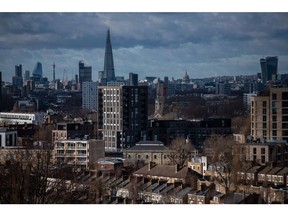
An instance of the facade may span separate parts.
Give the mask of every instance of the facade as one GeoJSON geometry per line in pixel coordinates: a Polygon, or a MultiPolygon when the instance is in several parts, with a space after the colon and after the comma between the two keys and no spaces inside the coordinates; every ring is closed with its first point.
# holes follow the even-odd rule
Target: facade
{"type": "Polygon", "coordinates": [[[96,137],[97,137],[97,131],[95,127],[94,123],[90,122],[73,122],[69,123],[58,123],[55,130],[52,130],[52,141],[71,139],[82,138],[90,139],[96,137]]]}
{"type": "Polygon", "coordinates": [[[216,82],[216,94],[229,95],[230,95],[231,91],[231,84],[222,82],[218,82],[217,84],[216,82]]]}
{"type": "Polygon", "coordinates": [[[268,81],[272,80],[276,80],[278,71],[278,57],[276,56],[270,57],[272,56],[268,56],[268,57],[260,59],[261,73],[262,82],[265,84],[268,81]]]}
{"type": "Polygon", "coordinates": [[[83,82],[82,87],[82,108],[87,109],[92,109],[97,111],[98,91],[98,83],[96,82],[83,82]]]}
{"type": "Polygon", "coordinates": [[[288,144],[284,142],[285,143],[275,142],[266,142],[262,143],[252,142],[250,143],[242,144],[243,149],[242,152],[245,152],[244,160],[249,161],[254,161],[262,165],[264,165],[268,163],[272,163],[277,165],[280,166],[288,166],[288,144]]]}
{"type": "Polygon", "coordinates": [[[257,94],[255,93],[244,93],[243,96],[243,103],[244,109],[246,112],[250,112],[251,104],[251,100],[252,96],[257,96],[257,94]]]}
{"type": "Polygon", "coordinates": [[[92,80],[92,66],[85,66],[83,61],[79,61],[79,81],[82,87],[82,83],[85,82],[91,82],[92,80]]]}
{"type": "Polygon", "coordinates": [[[133,146],[136,142],[140,141],[147,129],[148,107],[147,99],[148,95],[147,86],[99,86],[98,91],[98,126],[99,130],[102,134],[102,137],[105,142],[105,150],[115,152],[133,146]]]}
{"type": "Polygon", "coordinates": [[[131,160],[135,161],[139,160],[144,161],[145,164],[148,164],[150,162],[154,162],[155,164],[162,165],[167,165],[171,164],[171,162],[168,157],[170,151],[162,142],[158,141],[141,141],[137,143],[136,144],[136,145],[123,151],[123,158],[127,160],[131,160]]]}
{"type": "Polygon", "coordinates": [[[194,146],[200,151],[203,149],[203,144],[206,139],[212,134],[227,135],[232,135],[231,123],[231,119],[225,118],[208,118],[201,120],[194,121],[188,120],[161,120],[153,119],[149,120],[148,125],[148,129],[147,140],[157,140],[162,142],[166,145],[170,144],[172,140],[178,137],[189,138],[194,146]]]}
{"type": "Polygon", "coordinates": [[[78,139],[74,140],[69,139],[67,140],[59,140],[54,142],[54,157],[57,162],[65,163],[70,165],[74,165],[78,167],[86,169],[91,168],[95,168],[97,164],[97,160],[104,157],[105,155],[104,148],[104,144],[102,140],[96,140],[92,139],[88,140],[82,140],[78,139]]]}
{"type": "Polygon", "coordinates": [[[44,123],[46,118],[46,114],[41,112],[33,113],[16,113],[4,112],[0,112],[0,121],[1,121],[14,124],[35,124],[37,125],[42,124],[44,123]]]}
{"type": "Polygon", "coordinates": [[[270,88],[269,94],[264,96],[256,96],[252,97],[251,102],[251,134],[254,140],[260,139],[261,140],[269,140],[288,141],[288,88],[270,88]]]}
{"type": "Polygon", "coordinates": [[[194,157],[189,161],[187,166],[196,172],[204,176],[206,175],[206,173],[208,165],[207,157],[206,156],[202,156],[200,157],[194,157]]]}
{"type": "Polygon", "coordinates": [[[6,148],[13,147],[17,146],[17,131],[15,130],[11,130],[4,128],[0,128],[0,148],[6,148]]]}

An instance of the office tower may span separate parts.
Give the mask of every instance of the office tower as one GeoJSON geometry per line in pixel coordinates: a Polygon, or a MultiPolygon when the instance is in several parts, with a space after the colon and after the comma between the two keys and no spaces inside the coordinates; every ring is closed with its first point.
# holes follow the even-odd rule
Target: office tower
{"type": "Polygon", "coordinates": [[[33,76],[36,80],[40,80],[42,77],[43,76],[42,65],[40,62],[37,62],[33,70],[33,76]]]}
{"type": "Polygon", "coordinates": [[[110,31],[108,28],[107,32],[106,43],[105,50],[104,67],[104,71],[103,76],[102,78],[106,79],[107,82],[116,80],[115,79],[115,75],[114,66],[113,55],[111,42],[110,35],[110,31]]]}
{"type": "Polygon", "coordinates": [[[269,94],[262,96],[255,96],[251,98],[251,134],[254,140],[267,140],[288,141],[288,88],[270,88],[269,94]]]}
{"type": "Polygon", "coordinates": [[[148,86],[98,86],[98,127],[103,139],[105,142],[105,152],[116,152],[133,146],[136,142],[140,141],[147,129],[148,111],[148,86]]]}
{"type": "Polygon", "coordinates": [[[82,87],[82,83],[85,82],[92,82],[92,66],[85,66],[83,61],[79,61],[79,81],[82,87]]]}
{"type": "Polygon", "coordinates": [[[139,74],[129,73],[129,80],[128,85],[131,86],[138,86],[138,75],[139,74]]]}
{"type": "Polygon", "coordinates": [[[262,81],[264,84],[268,81],[275,80],[277,78],[278,68],[278,58],[277,56],[269,57],[268,55],[268,57],[260,59],[261,73],[262,73],[261,75],[262,81]]]}
{"type": "Polygon", "coordinates": [[[12,77],[12,81],[13,85],[17,86],[18,89],[21,89],[23,86],[22,68],[22,67],[21,63],[20,65],[15,65],[15,76],[12,77]]]}
{"type": "Polygon", "coordinates": [[[231,91],[231,85],[230,83],[218,82],[216,84],[216,94],[230,95],[231,91]]]}
{"type": "Polygon", "coordinates": [[[157,86],[156,92],[155,107],[154,116],[157,117],[162,117],[163,113],[163,111],[165,103],[167,96],[167,85],[165,83],[161,82],[159,82],[157,86]]]}
{"type": "Polygon", "coordinates": [[[98,92],[98,83],[96,82],[83,82],[82,87],[82,108],[86,109],[90,109],[97,110],[98,92]]]}
{"type": "Polygon", "coordinates": [[[30,71],[26,70],[24,74],[24,82],[27,82],[25,81],[30,80],[30,71]]]}
{"type": "Polygon", "coordinates": [[[53,72],[53,81],[55,81],[55,68],[56,66],[54,62],[52,66],[53,72]]]}

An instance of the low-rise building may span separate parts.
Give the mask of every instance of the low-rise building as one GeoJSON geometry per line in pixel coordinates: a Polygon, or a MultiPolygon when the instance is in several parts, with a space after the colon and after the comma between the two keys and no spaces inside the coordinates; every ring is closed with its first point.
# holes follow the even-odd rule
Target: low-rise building
{"type": "Polygon", "coordinates": [[[78,167],[86,169],[91,168],[95,168],[97,165],[97,160],[104,157],[105,156],[104,143],[102,140],[88,139],[90,140],[83,140],[77,139],[73,140],[67,139],[69,140],[63,140],[55,141],[54,150],[54,157],[56,161],[69,164],[70,165],[75,165],[78,167]]]}
{"type": "Polygon", "coordinates": [[[5,128],[0,128],[0,148],[6,148],[13,147],[17,146],[17,130],[12,130],[5,128]]]}
{"type": "Polygon", "coordinates": [[[39,125],[44,123],[46,118],[46,114],[42,112],[30,113],[19,113],[5,112],[1,112],[0,115],[0,121],[6,122],[9,124],[34,124],[39,125]]]}
{"type": "Polygon", "coordinates": [[[161,142],[159,141],[141,141],[137,143],[136,144],[136,145],[123,151],[123,157],[128,160],[135,161],[139,160],[144,161],[145,164],[148,164],[149,162],[153,162],[160,165],[166,165],[171,164],[171,162],[168,156],[171,151],[161,142]]]}

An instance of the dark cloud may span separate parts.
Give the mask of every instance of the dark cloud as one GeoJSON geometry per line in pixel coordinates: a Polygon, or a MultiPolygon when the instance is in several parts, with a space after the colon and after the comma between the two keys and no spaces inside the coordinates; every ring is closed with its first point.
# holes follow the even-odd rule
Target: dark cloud
{"type": "Polygon", "coordinates": [[[169,13],[88,13],[72,12],[58,13],[51,12],[49,13],[0,13],[0,71],[13,71],[15,64],[25,63],[27,68],[33,68],[35,63],[41,60],[44,68],[46,63],[47,71],[51,70],[51,62],[58,61],[59,68],[70,68],[71,73],[77,73],[77,64],[79,60],[85,60],[91,64],[96,72],[102,70],[106,31],[110,27],[116,70],[121,74],[125,74],[130,71],[154,74],[158,71],[164,74],[172,74],[176,71],[182,71],[189,70],[196,75],[200,70],[203,75],[225,74],[254,73],[259,71],[259,58],[266,55],[279,55],[279,64],[286,73],[286,69],[288,52],[287,46],[288,34],[288,13],[202,13],[198,12],[188,13],[177,12],[169,13]]]}

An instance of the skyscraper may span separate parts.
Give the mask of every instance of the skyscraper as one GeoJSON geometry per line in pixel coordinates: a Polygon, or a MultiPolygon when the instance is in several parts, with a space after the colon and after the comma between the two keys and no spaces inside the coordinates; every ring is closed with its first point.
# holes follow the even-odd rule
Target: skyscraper
{"type": "Polygon", "coordinates": [[[83,61],[79,61],[79,81],[82,87],[82,83],[85,82],[91,82],[92,80],[92,66],[85,66],[83,61]]]}
{"type": "Polygon", "coordinates": [[[262,77],[262,81],[264,84],[268,81],[276,79],[276,76],[278,72],[278,58],[277,56],[273,56],[273,57],[268,56],[268,57],[260,59],[261,73],[262,77]]]}
{"type": "Polygon", "coordinates": [[[19,65],[15,65],[15,76],[12,77],[12,81],[13,85],[17,86],[18,89],[19,87],[19,89],[23,87],[23,83],[22,70],[22,66],[21,64],[19,65]]]}
{"type": "Polygon", "coordinates": [[[38,79],[42,78],[43,74],[42,68],[42,64],[39,62],[37,62],[33,70],[33,77],[37,79],[38,77],[38,79]]]}
{"type": "Polygon", "coordinates": [[[103,78],[106,79],[107,82],[112,81],[116,80],[115,79],[114,63],[113,58],[112,48],[110,36],[110,31],[108,28],[107,32],[106,43],[105,52],[104,65],[104,69],[103,78]]]}

